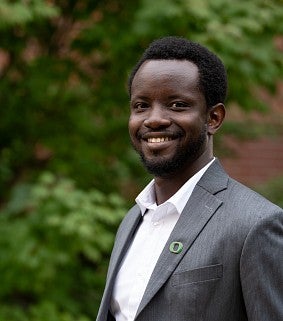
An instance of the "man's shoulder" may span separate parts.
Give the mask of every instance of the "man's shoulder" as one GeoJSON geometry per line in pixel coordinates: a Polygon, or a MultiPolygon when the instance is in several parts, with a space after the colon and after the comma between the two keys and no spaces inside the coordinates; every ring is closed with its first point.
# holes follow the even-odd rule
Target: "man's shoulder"
{"type": "Polygon", "coordinates": [[[228,190],[230,187],[232,193],[233,192],[237,192],[238,197],[245,197],[246,195],[246,198],[251,199],[265,203],[268,205],[273,206],[277,206],[274,204],[264,196],[252,188],[231,177],[229,177],[228,190]]]}
{"type": "Polygon", "coordinates": [[[281,213],[283,216],[283,210],[278,206],[268,199],[254,190],[238,181],[230,177],[229,178],[227,187],[226,198],[225,196],[226,202],[230,202],[230,207],[236,210],[241,211],[245,211],[251,213],[255,216],[267,216],[271,215],[275,213],[281,213]]]}
{"type": "MultiPolygon", "coordinates": [[[[229,176],[229,175],[225,170],[218,159],[217,159],[211,167],[205,182],[212,185],[221,183],[223,188],[219,190],[220,194],[224,193],[226,201],[229,201],[241,208],[245,207],[249,207],[267,209],[272,210],[282,211],[282,209],[262,195],[257,192],[251,188],[247,186],[235,179],[229,176]]],[[[213,190],[213,188],[210,189],[213,190]]]]}

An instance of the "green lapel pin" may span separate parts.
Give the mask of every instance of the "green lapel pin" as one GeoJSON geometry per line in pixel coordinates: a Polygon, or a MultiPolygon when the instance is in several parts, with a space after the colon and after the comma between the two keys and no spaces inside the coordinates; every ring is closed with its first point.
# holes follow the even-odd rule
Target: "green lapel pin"
{"type": "Polygon", "coordinates": [[[182,251],[183,247],[183,244],[180,242],[172,242],[170,245],[170,252],[175,253],[173,254],[178,254],[182,251]]]}

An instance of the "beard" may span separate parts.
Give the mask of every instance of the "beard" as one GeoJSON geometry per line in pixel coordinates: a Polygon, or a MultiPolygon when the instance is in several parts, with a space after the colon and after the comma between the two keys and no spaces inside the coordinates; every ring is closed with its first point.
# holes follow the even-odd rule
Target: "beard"
{"type": "Polygon", "coordinates": [[[144,166],[150,174],[152,174],[156,177],[160,177],[165,178],[174,174],[184,168],[188,165],[193,163],[203,152],[206,140],[207,134],[206,129],[205,125],[198,137],[191,141],[185,146],[178,145],[175,153],[173,157],[169,159],[165,157],[161,157],[157,154],[155,159],[147,159],[144,154],[140,151],[138,151],[141,160],[144,166]]]}

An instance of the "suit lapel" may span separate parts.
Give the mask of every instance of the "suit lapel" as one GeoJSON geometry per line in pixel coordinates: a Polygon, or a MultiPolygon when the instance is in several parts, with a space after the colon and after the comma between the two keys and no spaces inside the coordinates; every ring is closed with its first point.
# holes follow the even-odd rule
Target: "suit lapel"
{"type": "Polygon", "coordinates": [[[122,224],[117,234],[117,238],[113,249],[108,272],[108,278],[112,277],[113,272],[120,263],[128,247],[131,243],[131,240],[142,218],[139,207],[136,205],[129,211],[122,224]]]}
{"type": "Polygon", "coordinates": [[[228,177],[217,160],[210,167],[196,186],[178,221],[175,226],[161,254],[152,274],[137,312],[137,316],[145,307],[168,279],[190,247],[222,203],[214,194],[228,187],[227,186],[228,177]],[[180,242],[184,245],[182,251],[178,254],[173,253],[169,250],[171,242],[180,242]]]}
{"type": "Polygon", "coordinates": [[[129,212],[125,218],[117,234],[117,239],[116,239],[110,260],[109,265],[106,284],[101,304],[99,318],[96,320],[106,320],[106,316],[108,315],[108,311],[111,303],[111,297],[115,279],[119,269],[122,260],[128,248],[131,243],[131,240],[140,222],[142,217],[138,206],[134,206],[129,212]]]}

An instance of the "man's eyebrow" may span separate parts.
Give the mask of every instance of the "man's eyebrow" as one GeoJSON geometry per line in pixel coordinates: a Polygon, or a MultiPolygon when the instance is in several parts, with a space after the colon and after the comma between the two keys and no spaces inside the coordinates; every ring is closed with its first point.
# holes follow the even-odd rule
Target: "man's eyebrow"
{"type": "Polygon", "coordinates": [[[148,96],[144,95],[132,95],[130,101],[135,100],[133,99],[137,99],[148,100],[149,99],[148,96]]]}

